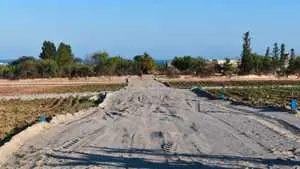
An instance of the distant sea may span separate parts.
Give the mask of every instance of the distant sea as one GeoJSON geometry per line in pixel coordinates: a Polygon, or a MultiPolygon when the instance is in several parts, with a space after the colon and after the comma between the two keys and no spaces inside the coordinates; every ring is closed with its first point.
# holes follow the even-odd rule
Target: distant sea
{"type": "Polygon", "coordinates": [[[10,63],[11,61],[12,60],[0,59],[0,65],[4,65],[10,63]]]}

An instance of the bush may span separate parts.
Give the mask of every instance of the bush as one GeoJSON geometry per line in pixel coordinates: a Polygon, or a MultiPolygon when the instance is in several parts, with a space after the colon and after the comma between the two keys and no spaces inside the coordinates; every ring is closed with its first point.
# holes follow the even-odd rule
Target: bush
{"type": "Polygon", "coordinates": [[[33,78],[40,77],[39,70],[39,61],[33,60],[26,60],[24,61],[23,61],[17,65],[17,69],[16,73],[18,78],[33,78]]]}
{"type": "Polygon", "coordinates": [[[58,74],[58,67],[57,63],[53,60],[46,59],[48,60],[42,60],[39,65],[39,73],[41,77],[47,78],[52,77],[56,77],[58,74]]]}

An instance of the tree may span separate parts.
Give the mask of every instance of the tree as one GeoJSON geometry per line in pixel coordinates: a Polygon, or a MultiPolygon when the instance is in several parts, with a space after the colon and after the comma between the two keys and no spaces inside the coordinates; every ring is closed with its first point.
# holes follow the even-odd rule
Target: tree
{"type": "Polygon", "coordinates": [[[39,57],[42,59],[53,59],[55,58],[57,53],[56,49],[55,44],[49,41],[44,41],[43,44],[42,48],[42,52],[41,52],[39,57]]]}
{"type": "Polygon", "coordinates": [[[194,74],[195,72],[198,75],[203,75],[206,71],[210,70],[212,75],[213,74],[216,72],[212,70],[211,67],[209,67],[206,60],[202,57],[198,57],[196,58],[192,58],[191,67],[190,65],[189,72],[194,74]]]}
{"type": "Polygon", "coordinates": [[[20,57],[17,59],[11,62],[10,65],[19,65],[19,64],[29,60],[33,61],[37,60],[32,56],[23,56],[21,57],[20,57]]]}
{"type": "Polygon", "coordinates": [[[281,70],[283,68],[285,61],[286,58],[284,57],[286,56],[285,49],[285,44],[281,44],[280,51],[280,64],[281,70]]]}
{"type": "Polygon", "coordinates": [[[138,69],[137,71],[140,71],[137,73],[149,74],[155,67],[155,63],[153,59],[149,54],[145,52],[143,55],[138,55],[134,57],[134,61],[136,62],[136,65],[138,69]]]}
{"type": "Polygon", "coordinates": [[[267,57],[271,56],[270,55],[270,47],[267,47],[265,55],[267,57]]]}
{"type": "Polygon", "coordinates": [[[132,73],[132,61],[125,59],[119,56],[115,56],[117,57],[113,57],[109,58],[109,62],[111,66],[111,70],[112,70],[114,74],[121,75],[127,75],[132,73]]]}
{"type": "Polygon", "coordinates": [[[94,75],[93,68],[91,66],[82,64],[73,64],[70,68],[70,75],[71,79],[73,77],[85,77],[92,76],[94,75]]]}
{"type": "Polygon", "coordinates": [[[279,50],[278,43],[274,43],[273,52],[273,56],[274,60],[279,60],[279,50]]]}
{"type": "Polygon", "coordinates": [[[111,72],[109,60],[109,55],[108,53],[104,51],[105,52],[98,52],[93,54],[90,58],[92,64],[96,64],[96,66],[94,70],[98,76],[99,75],[111,74],[112,70],[111,72]]]}
{"type": "Polygon", "coordinates": [[[288,73],[291,74],[298,74],[299,77],[300,73],[300,57],[297,57],[292,60],[290,62],[288,69],[288,73]]]}
{"type": "Polygon", "coordinates": [[[228,58],[224,59],[226,60],[222,67],[222,71],[224,75],[232,75],[234,72],[234,68],[232,64],[230,59],[228,58]]]}
{"type": "Polygon", "coordinates": [[[273,59],[272,63],[273,61],[273,65],[275,72],[277,70],[280,64],[279,55],[279,50],[278,43],[274,43],[273,52],[273,56],[272,61],[273,59]]]}
{"type": "Polygon", "coordinates": [[[243,40],[243,48],[241,56],[241,60],[240,71],[241,74],[247,74],[251,73],[252,70],[253,72],[253,58],[251,56],[251,45],[250,32],[246,32],[244,35],[243,40]]]}
{"type": "Polygon", "coordinates": [[[59,46],[57,52],[57,58],[56,60],[59,66],[60,67],[61,67],[65,66],[74,62],[74,59],[72,51],[71,46],[66,44],[62,42],[59,46]]]}
{"type": "Polygon", "coordinates": [[[52,77],[56,77],[58,74],[58,67],[57,63],[53,60],[49,59],[45,59],[47,60],[42,60],[39,65],[39,73],[41,77],[47,78],[52,77]]]}
{"type": "Polygon", "coordinates": [[[15,79],[17,78],[17,72],[18,70],[16,65],[5,65],[2,67],[1,74],[2,78],[15,79]]]}
{"type": "Polygon", "coordinates": [[[185,71],[187,70],[191,67],[192,63],[192,57],[190,56],[185,56],[183,57],[175,57],[172,61],[172,65],[180,71],[185,71]]]}
{"type": "Polygon", "coordinates": [[[262,67],[261,72],[264,74],[268,74],[273,72],[274,70],[272,62],[272,58],[268,56],[264,56],[266,57],[263,57],[262,62],[262,67]]]}
{"type": "Polygon", "coordinates": [[[27,60],[23,62],[21,62],[21,63],[17,65],[17,69],[16,74],[18,78],[36,78],[40,76],[38,69],[39,63],[39,61],[37,60],[27,60]]]}
{"type": "Polygon", "coordinates": [[[207,60],[206,60],[202,57],[198,57],[194,58],[190,56],[186,56],[182,57],[175,57],[172,61],[172,65],[182,73],[187,74],[195,74],[199,75],[208,74],[207,72],[208,70],[212,71],[211,73],[213,74],[216,72],[214,67],[214,72],[211,68],[212,63],[208,68],[207,60]]]}
{"type": "Polygon", "coordinates": [[[295,59],[295,49],[293,47],[290,52],[290,57],[291,59],[295,59]]]}

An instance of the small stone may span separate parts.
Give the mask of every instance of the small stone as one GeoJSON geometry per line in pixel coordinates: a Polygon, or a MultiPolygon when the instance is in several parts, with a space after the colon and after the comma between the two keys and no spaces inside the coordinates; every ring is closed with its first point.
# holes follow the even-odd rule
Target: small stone
{"type": "Polygon", "coordinates": [[[300,148],[299,148],[295,150],[294,153],[295,155],[300,156],[300,148]]]}

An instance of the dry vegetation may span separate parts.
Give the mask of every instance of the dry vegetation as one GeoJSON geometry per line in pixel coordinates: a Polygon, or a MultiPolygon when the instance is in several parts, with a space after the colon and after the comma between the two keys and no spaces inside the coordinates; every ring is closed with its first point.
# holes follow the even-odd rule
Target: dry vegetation
{"type": "MultiPolygon", "coordinates": [[[[8,100],[10,101],[0,100],[0,146],[11,138],[15,134],[21,131],[25,128],[37,122],[41,114],[45,114],[48,119],[50,119],[54,116],[60,114],[74,113],[80,110],[95,106],[98,104],[91,101],[89,101],[87,97],[70,97],[66,98],[38,99],[29,101],[19,100],[8,100]]],[[[124,79],[127,77],[117,77],[112,76],[108,77],[83,78],[73,79],[60,78],[50,79],[29,79],[10,81],[12,80],[0,80],[0,96],[11,96],[33,94],[64,93],[99,92],[104,90],[107,91],[114,91],[118,90],[126,85],[124,79]]]]}
{"type": "Polygon", "coordinates": [[[248,105],[261,107],[262,106],[283,107],[288,107],[290,103],[290,99],[294,97],[299,98],[300,94],[300,88],[298,87],[288,87],[290,88],[282,87],[264,87],[254,88],[249,87],[245,88],[233,88],[222,90],[224,89],[213,89],[207,90],[216,96],[224,93],[225,97],[226,97],[232,100],[248,104],[248,105]]]}
{"type": "Polygon", "coordinates": [[[6,101],[0,101],[0,145],[1,145],[10,139],[12,135],[16,134],[25,128],[29,126],[38,121],[39,117],[43,114],[47,117],[48,120],[54,116],[58,114],[62,114],[73,113],[77,112],[80,110],[95,106],[97,105],[93,102],[89,101],[88,98],[68,97],[70,98],[49,99],[45,99],[29,101],[14,100],[6,101]]]}
{"type": "Polygon", "coordinates": [[[189,76],[182,76],[179,78],[175,78],[171,79],[167,78],[163,78],[159,79],[169,86],[175,88],[186,89],[190,89],[194,86],[203,87],[209,92],[216,96],[220,95],[224,93],[225,97],[232,100],[252,106],[256,106],[261,107],[261,106],[284,107],[289,107],[290,102],[291,98],[300,98],[300,80],[295,77],[283,78],[277,78],[273,76],[244,76],[228,78],[224,77],[216,78],[211,77],[209,78],[197,78],[189,76]],[[223,85],[226,89],[221,89],[223,85]]]}
{"type": "Polygon", "coordinates": [[[48,86],[28,87],[0,87],[0,96],[10,96],[32,94],[38,94],[57,93],[71,93],[90,92],[99,92],[104,90],[109,91],[114,91],[120,89],[126,84],[82,84],[80,85],[58,86],[48,86]]]}

